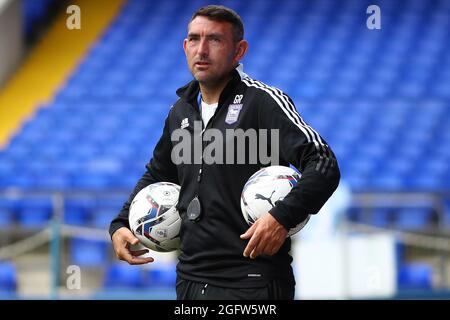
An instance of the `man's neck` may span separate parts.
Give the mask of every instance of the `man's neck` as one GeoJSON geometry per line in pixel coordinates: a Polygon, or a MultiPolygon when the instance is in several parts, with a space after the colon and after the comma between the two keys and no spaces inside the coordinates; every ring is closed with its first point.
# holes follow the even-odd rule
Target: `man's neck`
{"type": "Polygon", "coordinates": [[[218,103],[221,93],[228,83],[231,77],[227,77],[222,81],[213,85],[209,85],[204,83],[199,83],[202,99],[205,103],[210,104],[218,103]]]}

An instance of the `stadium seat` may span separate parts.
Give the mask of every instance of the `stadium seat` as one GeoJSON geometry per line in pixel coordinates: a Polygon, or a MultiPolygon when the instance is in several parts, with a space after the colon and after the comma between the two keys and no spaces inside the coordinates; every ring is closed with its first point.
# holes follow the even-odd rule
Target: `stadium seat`
{"type": "Polygon", "coordinates": [[[364,223],[364,217],[363,219],[364,214],[364,210],[362,208],[355,206],[351,206],[353,207],[348,208],[346,212],[346,218],[351,222],[360,223],[364,223]]]}
{"type": "Polygon", "coordinates": [[[92,238],[81,237],[75,237],[70,240],[70,258],[72,263],[80,266],[81,267],[104,267],[108,261],[110,253],[110,244],[106,240],[90,239],[92,238]]]}
{"type": "Polygon", "coordinates": [[[17,272],[15,266],[12,262],[2,261],[0,261],[0,294],[5,293],[12,293],[16,291],[17,289],[17,272]]]}
{"type": "Polygon", "coordinates": [[[142,288],[145,284],[145,278],[142,269],[137,266],[132,266],[125,263],[117,263],[110,265],[106,268],[105,275],[103,281],[103,288],[108,289],[131,288],[142,288]]]}
{"type": "Polygon", "coordinates": [[[430,265],[423,263],[408,263],[400,266],[398,276],[398,286],[400,290],[415,289],[423,289],[430,290],[433,286],[432,279],[433,269],[430,265]]]}
{"type": "Polygon", "coordinates": [[[93,227],[106,230],[108,229],[111,222],[116,215],[120,212],[121,206],[114,209],[104,209],[94,210],[92,217],[92,220],[90,224],[93,227]]]}
{"type": "Polygon", "coordinates": [[[401,208],[396,211],[394,215],[394,221],[393,223],[395,228],[406,230],[424,230],[428,228],[432,225],[433,212],[431,208],[426,207],[422,208],[418,207],[414,208],[401,208]]]}
{"type": "Polygon", "coordinates": [[[0,229],[5,229],[9,228],[13,225],[14,221],[14,215],[11,211],[4,208],[0,208],[0,229]]]}
{"type": "Polygon", "coordinates": [[[15,224],[15,213],[16,201],[11,199],[5,198],[0,198],[0,229],[5,229],[11,227],[14,222],[15,224]]]}
{"type": "Polygon", "coordinates": [[[378,207],[380,208],[376,208],[372,209],[371,214],[370,223],[374,226],[383,228],[387,228],[391,226],[392,221],[391,208],[390,208],[378,207]]]}
{"type": "Polygon", "coordinates": [[[109,186],[109,181],[107,175],[101,174],[103,175],[97,174],[98,175],[93,174],[85,173],[72,178],[71,186],[76,189],[89,190],[93,191],[98,190],[106,190],[109,186]]]}
{"type": "Polygon", "coordinates": [[[86,226],[90,223],[91,217],[91,211],[94,201],[89,199],[79,198],[68,198],[64,203],[64,222],[68,224],[75,225],[86,226]]]}
{"type": "Polygon", "coordinates": [[[22,8],[23,12],[22,11],[23,19],[23,26],[25,33],[25,37],[30,37],[36,24],[39,24],[40,20],[44,18],[47,12],[48,8],[55,0],[42,0],[38,1],[32,0],[24,0],[22,8]]]}
{"type": "Polygon", "coordinates": [[[444,198],[444,207],[442,219],[442,224],[445,228],[449,229],[450,227],[450,198],[446,198],[445,200],[444,198]]]}
{"type": "Polygon", "coordinates": [[[47,226],[50,220],[52,213],[52,202],[50,198],[26,198],[23,202],[19,204],[17,211],[17,218],[18,222],[22,227],[27,228],[41,228],[47,226]]]}
{"type": "Polygon", "coordinates": [[[166,264],[153,265],[147,270],[145,272],[145,285],[148,287],[174,287],[176,282],[176,263],[165,265],[166,264]]]}

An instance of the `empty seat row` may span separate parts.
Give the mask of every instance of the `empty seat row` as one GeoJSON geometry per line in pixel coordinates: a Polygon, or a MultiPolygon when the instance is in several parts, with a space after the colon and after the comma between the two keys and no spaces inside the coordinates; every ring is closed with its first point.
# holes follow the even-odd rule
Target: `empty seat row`
{"type": "MultiPolygon", "coordinates": [[[[118,214],[121,209],[125,199],[122,197],[115,199],[100,198],[96,200],[90,199],[70,199],[65,202],[62,222],[71,225],[89,226],[94,228],[107,229],[113,218],[118,214]]],[[[48,226],[54,213],[54,209],[51,199],[29,199],[31,198],[12,200],[0,199],[0,229],[5,229],[17,225],[23,228],[40,228],[48,226]]]]}
{"type": "Polygon", "coordinates": [[[436,228],[440,225],[443,227],[450,227],[447,223],[450,219],[450,211],[444,211],[440,217],[435,210],[431,207],[381,207],[369,208],[366,209],[358,207],[353,207],[348,210],[347,217],[350,221],[372,225],[376,227],[387,228],[393,228],[403,230],[417,231],[424,230],[429,230],[432,228],[436,228]]]}

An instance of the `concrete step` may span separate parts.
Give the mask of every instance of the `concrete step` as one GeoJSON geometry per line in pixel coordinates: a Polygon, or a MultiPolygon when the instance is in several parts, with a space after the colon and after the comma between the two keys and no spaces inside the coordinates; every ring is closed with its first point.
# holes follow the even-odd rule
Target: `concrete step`
{"type": "Polygon", "coordinates": [[[30,253],[16,257],[13,259],[18,271],[18,289],[17,291],[19,295],[28,296],[47,296],[50,294],[51,284],[51,276],[50,263],[48,254],[38,253],[30,253]]]}

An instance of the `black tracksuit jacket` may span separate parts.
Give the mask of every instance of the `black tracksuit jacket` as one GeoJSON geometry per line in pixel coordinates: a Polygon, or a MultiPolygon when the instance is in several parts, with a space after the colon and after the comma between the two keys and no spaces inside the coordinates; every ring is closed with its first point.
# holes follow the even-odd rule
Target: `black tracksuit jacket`
{"type": "MultiPolygon", "coordinates": [[[[171,133],[181,127],[193,134],[193,121],[202,121],[198,106],[199,86],[195,80],[176,91],[179,98],[170,110],[160,139],[155,148],[152,159],[146,166],[146,170],[119,214],[110,224],[110,236],[120,227],[129,227],[128,220],[129,206],[135,195],[147,185],[161,181],[168,181],[181,185],[178,209],[183,221],[180,231],[181,243],[177,273],[179,278],[226,287],[252,287],[263,286],[272,279],[283,279],[294,281],[290,255],[291,241],[289,237],[274,256],[261,255],[255,259],[245,258],[242,254],[248,241],[239,238],[248,228],[240,209],[240,196],[244,185],[252,174],[268,164],[257,163],[253,164],[174,164],[171,159],[171,151],[177,143],[171,140],[171,133]],[[203,214],[199,221],[193,222],[186,217],[186,210],[190,202],[197,194],[200,200],[203,214]],[[202,169],[200,183],[198,179],[200,169],[202,169]]],[[[302,174],[301,180],[282,201],[278,201],[270,212],[278,222],[288,229],[303,221],[309,214],[316,214],[338,186],[340,174],[335,156],[323,138],[301,119],[291,99],[280,90],[266,85],[247,76],[239,65],[232,73],[232,77],[220,96],[218,107],[206,129],[213,128],[220,130],[225,136],[225,129],[279,129],[279,165],[294,165],[302,174]],[[229,111],[237,101],[242,105],[237,117],[229,111]]],[[[211,141],[203,142],[203,150],[211,141]]],[[[245,151],[248,159],[248,143],[245,151]]],[[[267,143],[270,151],[270,137],[267,143]]]]}

